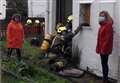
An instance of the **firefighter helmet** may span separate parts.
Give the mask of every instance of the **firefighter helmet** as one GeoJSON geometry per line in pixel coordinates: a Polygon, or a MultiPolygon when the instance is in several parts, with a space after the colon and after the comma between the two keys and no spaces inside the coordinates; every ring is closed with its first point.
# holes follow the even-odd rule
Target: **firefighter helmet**
{"type": "Polygon", "coordinates": [[[56,31],[59,27],[61,27],[65,25],[62,23],[58,23],[56,27],[56,31]]]}
{"type": "Polygon", "coordinates": [[[71,14],[69,17],[68,15],[67,22],[69,22],[73,20],[73,16],[71,14]]]}
{"type": "Polygon", "coordinates": [[[39,20],[35,20],[35,23],[38,24],[41,22],[39,20]]]}
{"type": "Polygon", "coordinates": [[[28,19],[27,22],[27,24],[32,24],[32,20],[30,19],[28,19]]]}
{"type": "Polygon", "coordinates": [[[67,29],[64,25],[63,27],[59,27],[57,30],[58,33],[60,33],[67,30],[67,29]]]}

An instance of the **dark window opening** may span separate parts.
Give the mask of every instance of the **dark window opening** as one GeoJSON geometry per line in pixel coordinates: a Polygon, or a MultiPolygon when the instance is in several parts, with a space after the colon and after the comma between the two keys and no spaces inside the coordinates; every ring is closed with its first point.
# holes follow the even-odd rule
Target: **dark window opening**
{"type": "Polygon", "coordinates": [[[80,23],[84,23],[90,25],[90,12],[91,8],[90,10],[91,4],[80,4],[80,23]]]}

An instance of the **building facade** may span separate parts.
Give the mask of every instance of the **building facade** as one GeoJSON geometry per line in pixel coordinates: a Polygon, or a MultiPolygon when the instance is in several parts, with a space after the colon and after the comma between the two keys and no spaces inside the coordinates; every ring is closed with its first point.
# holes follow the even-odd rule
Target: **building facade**
{"type": "Polygon", "coordinates": [[[73,45],[75,45],[79,47],[79,50],[77,50],[81,52],[80,58],[81,57],[80,63],[79,67],[85,70],[87,70],[99,76],[102,76],[102,70],[101,66],[100,57],[98,56],[97,55],[95,51],[96,49],[96,43],[98,31],[99,26],[98,21],[99,12],[103,10],[105,10],[109,12],[112,17],[114,21],[114,26],[113,24],[114,32],[114,41],[113,52],[110,57],[109,60],[110,69],[109,73],[109,77],[115,79],[117,79],[118,75],[118,67],[119,61],[118,61],[120,54],[119,55],[120,47],[120,14],[120,0],[73,0],[73,28],[75,31],[76,27],[78,27],[80,23],[86,22],[89,23],[90,26],[88,27],[83,27],[83,29],[73,40],[73,45]],[[88,11],[85,11],[88,9],[84,9],[85,7],[85,5],[89,6],[88,11]],[[87,16],[85,16],[84,13],[87,14],[89,15],[87,16]],[[86,18],[90,18],[88,19],[86,21],[86,18]],[[83,6],[84,8],[82,8],[83,6]]]}
{"type": "MultiPolygon", "coordinates": [[[[82,69],[90,71],[90,72],[99,76],[102,76],[102,70],[101,66],[100,57],[95,53],[97,38],[98,30],[99,26],[98,21],[99,12],[103,10],[107,10],[113,18],[114,22],[113,29],[114,27],[114,41],[113,52],[110,57],[109,60],[110,69],[109,76],[110,78],[117,79],[118,77],[118,69],[119,59],[120,53],[119,55],[120,47],[120,9],[120,0],[72,0],[72,5],[70,5],[66,6],[66,12],[68,8],[72,8],[70,11],[72,10],[73,20],[73,31],[80,25],[78,24],[85,22],[89,24],[89,26],[87,27],[83,27],[83,29],[73,40],[73,47],[77,47],[80,48],[73,52],[77,52],[76,51],[80,53],[79,55],[80,57],[80,62],[79,67],[82,69]]],[[[61,0],[44,0],[45,4],[44,8],[45,26],[45,32],[48,33],[52,33],[55,29],[56,23],[65,19],[64,15],[66,16],[70,14],[72,13],[65,13],[65,6],[64,9],[61,9],[64,2],[60,2],[61,4],[58,4],[59,2],[57,2],[61,0]],[[58,8],[58,5],[59,5],[60,8],[58,8]],[[63,12],[64,10],[64,14],[63,12]]],[[[44,11],[42,10],[44,9],[40,9],[40,6],[35,9],[39,10],[39,14],[41,10],[44,11]]],[[[66,3],[69,3],[69,0],[68,1],[66,0],[66,3]]],[[[40,0],[34,0],[36,1],[40,1],[40,0]]],[[[42,0],[41,1],[42,4],[43,5],[42,0]]]]}
{"type": "MultiPolygon", "coordinates": [[[[120,73],[118,76],[118,69],[120,72],[120,68],[118,66],[120,58],[120,53],[119,55],[120,47],[120,0],[72,0],[72,4],[68,1],[70,0],[66,0],[66,2],[60,2],[61,4],[57,4],[59,3],[60,0],[28,0],[28,16],[31,17],[44,17],[45,19],[45,32],[48,33],[52,33],[55,29],[56,23],[60,21],[64,21],[66,16],[72,13],[73,17],[73,31],[80,25],[78,24],[85,22],[89,24],[89,26],[87,27],[83,27],[83,29],[73,40],[73,47],[79,46],[77,47],[80,48],[76,50],[77,52],[80,51],[79,53],[80,59],[81,57],[79,67],[82,69],[87,70],[99,76],[102,76],[102,70],[101,66],[100,57],[98,56],[97,55],[95,51],[98,31],[99,26],[98,21],[99,12],[103,10],[107,10],[113,18],[114,22],[113,29],[114,27],[114,41],[113,52],[110,57],[109,60],[110,70],[109,77],[113,78],[114,79],[120,78],[120,73]],[[65,6],[65,3],[69,3],[72,5],[65,6]],[[62,7],[62,3],[64,3],[64,9],[60,9],[62,7]],[[59,7],[58,9],[58,5],[59,5],[59,7]],[[58,12],[60,13],[57,13],[58,12]],[[61,13],[62,12],[64,13],[61,13]],[[69,12],[71,13],[68,13],[69,12]]],[[[3,18],[5,17],[4,15],[3,18]]]]}
{"type": "Polygon", "coordinates": [[[5,19],[6,13],[6,0],[0,0],[0,20],[1,20],[5,19]]]}

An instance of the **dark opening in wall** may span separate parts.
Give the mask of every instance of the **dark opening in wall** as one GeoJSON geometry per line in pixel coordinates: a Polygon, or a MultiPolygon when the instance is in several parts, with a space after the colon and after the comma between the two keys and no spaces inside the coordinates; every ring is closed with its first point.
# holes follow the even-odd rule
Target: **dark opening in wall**
{"type": "Polygon", "coordinates": [[[61,23],[66,23],[66,20],[68,16],[72,14],[72,3],[73,5],[72,0],[56,0],[56,23],[63,22],[61,23]]]}

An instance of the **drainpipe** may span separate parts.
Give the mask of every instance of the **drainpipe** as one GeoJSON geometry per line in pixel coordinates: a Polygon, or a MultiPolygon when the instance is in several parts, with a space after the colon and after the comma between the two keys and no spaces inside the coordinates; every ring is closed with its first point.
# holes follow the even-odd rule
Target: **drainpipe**
{"type": "MultiPolygon", "coordinates": [[[[117,5],[116,10],[117,10],[116,14],[117,12],[119,16],[117,17],[119,17],[118,20],[118,26],[119,30],[118,34],[120,38],[120,0],[117,0],[116,5],[117,5]]],[[[119,52],[120,48],[120,39],[118,38],[119,39],[118,42],[118,55],[119,53],[118,57],[119,55],[118,68],[118,82],[116,83],[120,83],[120,56],[119,52]]]]}
{"type": "Polygon", "coordinates": [[[55,24],[56,19],[55,21],[56,17],[56,0],[48,0],[50,1],[49,8],[50,13],[49,14],[49,33],[52,33],[54,30],[56,23],[55,24]]]}
{"type": "Polygon", "coordinates": [[[50,29],[49,28],[49,8],[50,0],[48,0],[47,3],[47,32],[48,34],[50,29]]]}
{"type": "Polygon", "coordinates": [[[51,0],[45,0],[46,2],[46,11],[44,19],[45,17],[45,33],[46,35],[49,31],[49,1],[51,0]]]}
{"type": "Polygon", "coordinates": [[[33,1],[32,0],[28,1],[29,3],[28,9],[29,7],[30,9],[30,11],[29,14],[30,12],[29,16],[32,17],[33,17],[33,1]]]}
{"type": "Polygon", "coordinates": [[[49,6],[50,0],[46,0],[46,8],[45,21],[45,34],[49,33],[49,6]]]}

